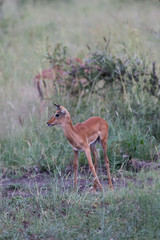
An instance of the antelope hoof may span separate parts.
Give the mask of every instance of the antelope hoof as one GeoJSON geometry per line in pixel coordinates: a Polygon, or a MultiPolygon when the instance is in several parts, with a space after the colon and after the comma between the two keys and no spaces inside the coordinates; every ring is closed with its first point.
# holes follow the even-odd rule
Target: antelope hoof
{"type": "Polygon", "coordinates": [[[51,127],[52,127],[52,124],[47,123],[48,126],[51,127]]]}

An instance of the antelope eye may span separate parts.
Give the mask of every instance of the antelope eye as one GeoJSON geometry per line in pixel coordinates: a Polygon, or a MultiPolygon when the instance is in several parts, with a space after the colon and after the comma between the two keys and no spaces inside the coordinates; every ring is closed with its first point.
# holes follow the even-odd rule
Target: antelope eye
{"type": "Polygon", "coordinates": [[[58,114],[55,114],[56,119],[57,118],[61,115],[57,113],[58,114]]]}

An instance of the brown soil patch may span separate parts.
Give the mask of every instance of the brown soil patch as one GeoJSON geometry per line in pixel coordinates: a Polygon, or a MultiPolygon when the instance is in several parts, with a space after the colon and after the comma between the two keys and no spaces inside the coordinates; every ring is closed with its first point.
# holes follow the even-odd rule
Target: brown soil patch
{"type": "MultiPolygon", "coordinates": [[[[53,177],[53,175],[48,173],[36,173],[34,174],[28,173],[23,176],[19,178],[12,178],[4,176],[3,175],[1,183],[2,189],[2,197],[9,197],[9,198],[18,196],[25,197],[29,197],[33,196],[40,194],[44,195],[51,190],[53,184],[57,184],[60,189],[68,191],[72,191],[74,188],[74,175],[73,171],[68,171],[64,176],[58,177],[53,177]]],[[[79,172],[78,177],[78,192],[88,191],[92,191],[93,181],[93,177],[90,172],[88,168],[86,168],[79,172]]],[[[124,176],[123,173],[119,171],[114,177],[112,173],[112,180],[114,188],[117,190],[123,187],[125,187],[131,182],[138,185],[142,185],[144,183],[136,179],[136,172],[134,176],[124,176]]],[[[106,173],[101,172],[101,174],[98,174],[101,183],[104,190],[108,190],[109,188],[108,181],[106,173]]],[[[152,179],[148,179],[147,184],[151,185],[153,181],[152,179]]]]}

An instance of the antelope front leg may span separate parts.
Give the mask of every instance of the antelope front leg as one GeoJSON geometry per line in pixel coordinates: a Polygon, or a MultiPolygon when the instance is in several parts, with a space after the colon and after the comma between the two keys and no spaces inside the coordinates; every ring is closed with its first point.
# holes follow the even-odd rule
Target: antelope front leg
{"type": "Polygon", "coordinates": [[[78,165],[78,151],[75,151],[74,149],[74,186],[76,189],[77,185],[77,179],[78,165]]]}
{"type": "Polygon", "coordinates": [[[92,161],[90,149],[89,147],[84,150],[88,160],[90,169],[91,170],[93,174],[95,179],[93,180],[96,181],[99,186],[100,190],[102,190],[102,186],[98,178],[97,174],[95,170],[95,168],[92,161]]]}

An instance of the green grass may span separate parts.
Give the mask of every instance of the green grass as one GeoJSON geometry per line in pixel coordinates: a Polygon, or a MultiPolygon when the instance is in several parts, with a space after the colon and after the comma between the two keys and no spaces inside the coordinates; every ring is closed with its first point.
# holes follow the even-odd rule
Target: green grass
{"type": "Polygon", "coordinates": [[[38,191],[35,186],[35,194],[32,188],[30,197],[26,198],[16,195],[11,198],[6,199],[2,199],[1,209],[2,211],[1,216],[0,233],[1,231],[0,239],[74,239],[155,239],[159,239],[160,235],[160,231],[159,227],[160,223],[159,211],[160,211],[159,205],[160,197],[159,189],[160,185],[159,173],[151,172],[145,173],[143,172],[135,177],[138,184],[131,183],[126,187],[116,187],[114,191],[105,191],[101,193],[81,192],[81,193],[70,191],[64,188],[63,190],[59,187],[56,179],[52,179],[49,186],[50,190],[45,189],[45,195],[41,187],[38,191]],[[148,179],[152,179],[152,184],[147,184],[148,179]]]}
{"type": "MultiPolygon", "coordinates": [[[[116,1],[92,0],[92,3],[84,0],[56,1],[24,1],[16,1],[6,0],[2,6],[3,14],[0,23],[0,152],[0,178],[3,180],[11,177],[10,184],[6,186],[0,184],[0,195],[2,199],[0,206],[1,213],[0,224],[0,239],[96,239],[160,239],[160,213],[159,205],[160,197],[159,190],[160,184],[159,171],[152,171],[136,173],[125,170],[130,159],[135,158],[145,161],[152,161],[154,157],[160,150],[160,123],[159,119],[160,101],[157,88],[155,95],[151,93],[152,87],[150,78],[152,70],[152,63],[156,61],[156,71],[158,78],[160,78],[158,70],[160,59],[159,55],[160,43],[159,39],[160,31],[159,25],[160,19],[159,11],[160,5],[159,0],[147,1],[116,1]],[[103,192],[92,193],[88,190],[93,180],[91,175],[85,177],[89,182],[84,190],[79,189],[74,192],[72,188],[67,188],[63,183],[64,178],[70,178],[67,171],[73,164],[73,153],[60,128],[48,128],[46,122],[54,113],[53,103],[62,104],[70,111],[74,124],[85,120],[91,116],[100,116],[107,120],[109,125],[108,154],[110,162],[112,179],[115,180],[115,191],[109,191],[106,186],[103,192]],[[130,62],[127,69],[130,73],[135,63],[136,70],[145,71],[146,75],[141,75],[137,83],[132,74],[130,80],[125,74],[124,81],[113,78],[113,82],[108,84],[101,91],[95,83],[95,89],[87,89],[85,96],[81,97],[81,92],[75,96],[68,91],[64,94],[58,86],[46,104],[44,110],[40,114],[40,101],[37,90],[34,84],[34,76],[42,70],[51,67],[46,58],[47,52],[46,47],[48,43],[52,52],[58,42],[67,48],[67,58],[78,57],[83,59],[96,52],[101,52],[111,59],[121,59],[124,64],[127,58],[130,62]],[[20,184],[22,182],[14,183],[14,180],[26,176],[31,179],[45,172],[49,173],[50,182],[40,187],[20,184]],[[118,184],[120,178],[128,185],[118,184]],[[109,43],[107,50],[104,36],[109,43]]],[[[88,164],[85,156],[81,153],[79,163],[79,172],[88,164]]],[[[100,150],[101,162],[100,166],[103,166],[103,156],[100,150]]],[[[104,174],[100,172],[100,179],[104,178],[104,174]]],[[[95,75],[95,79],[99,78],[95,75]]]]}

